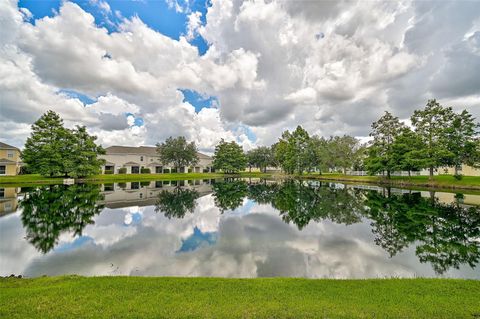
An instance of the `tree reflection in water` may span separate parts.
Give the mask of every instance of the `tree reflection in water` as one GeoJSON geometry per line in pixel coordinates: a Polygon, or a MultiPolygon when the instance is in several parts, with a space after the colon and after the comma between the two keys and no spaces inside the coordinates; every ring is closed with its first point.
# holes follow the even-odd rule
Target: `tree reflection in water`
{"type": "Polygon", "coordinates": [[[441,274],[453,267],[457,269],[463,264],[467,264],[473,268],[479,262],[480,252],[480,211],[478,207],[468,206],[462,206],[458,200],[449,204],[442,203],[435,197],[423,198],[419,192],[386,196],[376,192],[369,192],[365,204],[369,207],[367,216],[372,220],[372,230],[376,237],[375,242],[386,250],[392,256],[396,254],[414,242],[418,242],[416,249],[416,254],[422,263],[430,262],[436,273],[441,274]]]}
{"type": "MultiPolygon", "coordinates": [[[[248,198],[260,204],[268,204],[279,211],[282,219],[287,223],[294,223],[300,231],[312,221],[317,222],[328,220],[335,223],[349,225],[362,222],[362,219],[369,219],[375,242],[392,257],[412,245],[416,245],[416,254],[421,263],[430,263],[437,274],[441,274],[450,269],[466,264],[473,268],[478,264],[480,257],[480,207],[462,205],[462,195],[457,195],[453,203],[446,204],[441,202],[432,194],[428,197],[422,197],[419,191],[393,195],[388,188],[382,192],[371,190],[363,190],[337,184],[288,180],[281,182],[267,182],[253,183],[236,179],[213,183],[213,194],[215,205],[223,212],[236,209],[244,203],[244,199],[248,198]]],[[[60,185],[40,187],[27,192],[20,204],[23,210],[22,221],[27,233],[27,239],[40,251],[45,253],[54,248],[63,232],[73,232],[74,236],[81,235],[85,226],[93,223],[93,217],[104,209],[98,202],[103,199],[98,185],[84,184],[68,186],[60,185]]],[[[159,194],[154,208],[156,212],[163,212],[167,218],[183,218],[188,212],[193,213],[200,195],[196,190],[177,186],[171,191],[164,190],[159,194]]]]}
{"type": "Polygon", "coordinates": [[[196,201],[199,197],[199,193],[195,190],[191,189],[187,189],[177,186],[171,191],[163,190],[158,196],[156,203],[154,208],[155,212],[162,212],[168,219],[175,218],[184,218],[187,212],[193,213],[197,204],[196,201]]]}
{"type": "Polygon", "coordinates": [[[26,239],[41,252],[46,253],[55,247],[61,234],[65,232],[72,232],[74,236],[81,236],[82,232],[86,225],[94,223],[93,217],[101,212],[104,207],[97,203],[104,198],[101,194],[99,185],[87,184],[79,184],[71,186],[59,185],[52,185],[40,187],[27,192],[23,200],[20,201],[20,206],[23,210],[21,218],[24,227],[26,231],[26,239]]]}

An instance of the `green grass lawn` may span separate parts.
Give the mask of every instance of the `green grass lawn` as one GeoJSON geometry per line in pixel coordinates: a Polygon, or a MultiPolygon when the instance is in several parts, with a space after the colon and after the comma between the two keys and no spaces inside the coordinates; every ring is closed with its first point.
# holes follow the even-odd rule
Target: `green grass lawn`
{"type": "Polygon", "coordinates": [[[452,175],[442,175],[434,176],[433,181],[430,181],[428,176],[418,176],[406,177],[392,176],[391,180],[388,180],[380,176],[355,176],[339,174],[302,174],[300,178],[311,178],[329,180],[357,182],[381,184],[389,184],[395,186],[411,186],[430,187],[448,189],[480,189],[480,176],[465,176],[460,180],[455,179],[452,175]]]}
{"type": "Polygon", "coordinates": [[[480,318],[480,281],[439,279],[387,279],[365,280],[321,280],[273,278],[269,279],[166,278],[152,277],[86,277],[71,276],[31,279],[0,278],[0,318],[480,318]]]}
{"type": "MultiPolygon", "coordinates": [[[[93,182],[97,181],[104,182],[115,182],[138,181],[161,180],[176,180],[201,179],[222,178],[231,176],[240,177],[268,177],[272,175],[256,172],[242,172],[242,173],[230,175],[221,173],[176,173],[154,174],[114,174],[96,175],[78,179],[78,181],[89,182],[93,182]]],[[[5,185],[10,184],[20,185],[25,184],[53,184],[57,183],[59,184],[63,183],[63,177],[50,178],[48,177],[43,177],[37,174],[25,174],[27,175],[7,176],[0,176],[0,185],[5,184],[5,185]]]]}

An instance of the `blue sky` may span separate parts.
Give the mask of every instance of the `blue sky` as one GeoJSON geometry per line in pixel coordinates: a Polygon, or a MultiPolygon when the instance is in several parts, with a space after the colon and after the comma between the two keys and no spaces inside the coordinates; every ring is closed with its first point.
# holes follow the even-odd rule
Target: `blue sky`
{"type": "Polygon", "coordinates": [[[2,2],[7,10],[0,10],[0,42],[10,49],[0,51],[0,67],[8,81],[0,82],[2,101],[2,116],[0,122],[4,142],[21,147],[28,136],[30,124],[48,109],[58,112],[68,126],[86,125],[102,145],[153,145],[171,136],[184,135],[204,151],[212,152],[220,139],[235,140],[247,150],[257,146],[274,144],[283,131],[291,130],[300,125],[310,133],[325,137],[346,134],[366,140],[372,123],[388,110],[403,120],[408,119],[414,110],[423,107],[428,99],[434,98],[456,110],[466,109],[479,119],[480,83],[478,70],[480,66],[480,1],[400,2],[352,1],[208,0],[23,0],[2,2]],[[36,23],[45,16],[51,17],[48,23],[36,23]],[[191,103],[196,113],[183,102],[191,103]]]}
{"type": "MultiPolygon", "coordinates": [[[[70,0],[77,4],[85,11],[93,15],[97,25],[105,28],[110,32],[116,32],[118,25],[123,18],[130,18],[137,15],[143,22],[151,28],[173,39],[178,40],[181,36],[186,34],[186,26],[188,22],[188,15],[192,12],[202,12],[201,18],[202,24],[206,24],[206,15],[208,7],[210,4],[209,0],[198,0],[187,4],[181,1],[177,2],[183,9],[181,13],[174,7],[169,5],[167,1],[157,0],[108,1],[104,0],[110,8],[110,13],[101,7],[101,0],[70,0]]],[[[46,16],[52,17],[57,13],[62,3],[62,0],[20,0],[18,5],[27,9],[32,13],[33,17],[30,22],[34,24],[36,19],[40,19],[46,16]]],[[[193,90],[187,89],[178,89],[184,94],[184,100],[194,106],[197,113],[204,107],[211,107],[213,103],[218,101],[214,96],[205,96],[193,90]]],[[[73,98],[76,98],[86,105],[92,104],[96,101],[96,97],[90,97],[81,92],[66,88],[59,91],[73,98]]],[[[201,36],[197,36],[189,42],[198,48],[199,54],[202,55],[208,50],[208,44],[201,36]]],[[[143,125],[143,119],[136,119],[135,125],[143,125]]]]}
{"type": "MultiPolygon", "coordinates": [[[[158,0],[134,0],[130,1],[86,0],[70,0],[77,4],[85,11],[93,15],[98,26],[105,27],[110,32],[116,32],[116,28],[122,17],[127,18],[137,16],[146,24],[151,28],[171,38],[178,40],[180,36],[185,34],[188,14],[198,11],[202,13],[201,21],[205,25],[206,13],[209,5],[209,0],[202,0],[194,1],[187,5],[181,1],[178,3],[184,8],[183,12],[179,12],[173,7],[169,6],[166,1],[158,0]],[[105,12],[99,4],[104,1],[109,5],[111,12],[105,12]],[[121,15],[121,17],[116,14],[118,11],[121,15]]],[[[18,5],[28,9],[33,15],[33,20],[47,16],[52,17],[60,8],[62,0],[20,0],[18,5]]],[[[199,35],[189,42],[198,48],[200,54],[204,54],[208,48],[207,44],[199,35]]]]}

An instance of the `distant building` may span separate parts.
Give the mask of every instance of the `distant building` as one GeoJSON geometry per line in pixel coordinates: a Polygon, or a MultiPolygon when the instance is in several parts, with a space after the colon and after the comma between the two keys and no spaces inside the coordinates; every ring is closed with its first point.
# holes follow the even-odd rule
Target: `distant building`
{"type": "MultiPolygon", "coordinates": [[[[126,168],[126,174],[133,174],[140,173],[142,168],[149,168],[151,173],[171,173],[173,168],[171,165],[163,165],[157,152],[155,147],[139,146],[141,147],[112,146],[105,148],[106,154],[99,156],[106,160],[103,171],[112,172],[118,175],[120,168],[126,168]]],[[[213,172],[212,163],[212,159],[210,156],[197,152],[197,154],[199,161],[195,167],[183,167],[179,169],[179,172],[185,173],[186,172],[213,172]]]]}
{"type": "Polygon", "coordinates": [[[9,187],[11,188],[0,188],[0,216],[2,216],[16,211],[18,207],[18,193],[20,189],[21,188],[13,188],[9,187]]]}
{"type": "Polygon", "coordinates": [[[13,146],[0,142],[0,176],[15,175],[19,174],[21,165],[20,153],[19,149],[13,146]]]}

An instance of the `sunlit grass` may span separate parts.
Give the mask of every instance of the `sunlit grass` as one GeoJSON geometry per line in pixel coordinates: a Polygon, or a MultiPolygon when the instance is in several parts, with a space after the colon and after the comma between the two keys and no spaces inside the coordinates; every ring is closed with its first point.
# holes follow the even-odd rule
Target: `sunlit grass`
{"type": "MultiPolygon", "coordinates": [[[[168,180],[206,179],[230,177],[268,177],[272,175],[256,172],[243,172],[238,174],[208,173],[173,173],[151,174],[108,174],[96,175],[78,179],[78,181],[90,182],[94,181],[123,182],[127,181],[168,180]]],[[[0,184],[24,184],[22,183],[30,184],[34,183],[41,184],[48,184],[63,183],[63,177],[58,177],[54,178],[46,177],[36,174],[25,174],[27,175],[7,176],[0,176],[0,184]]]]}
{"type": "Polygon", "coordinates": [[[459,180],[455,179],[452,175],[438,175],[433,177],[433,180],[429,180],[429,176],[414,176],[408,177],[392,176],[390,180],[389,180],[382,176],[356,176],[340,174],[320,174],[317,173],[313,174],[304,174],[296,177],[342,181],[363,182],[381,184],[390,184],[396,186],[418,186],[443,188],[457,188],[476,189],[480,189],[480,176],[464,176],[459,180]]]}
{"type": "Polygon", "coordinates": [[[468,280],[426,279],[333,280],[283,279],[231,279],[209,278],[87,277],[70,276],[32,279],[0,279],[0,318],[7,318],[475,318],[480,315],[480,281],[468,280]]]}

